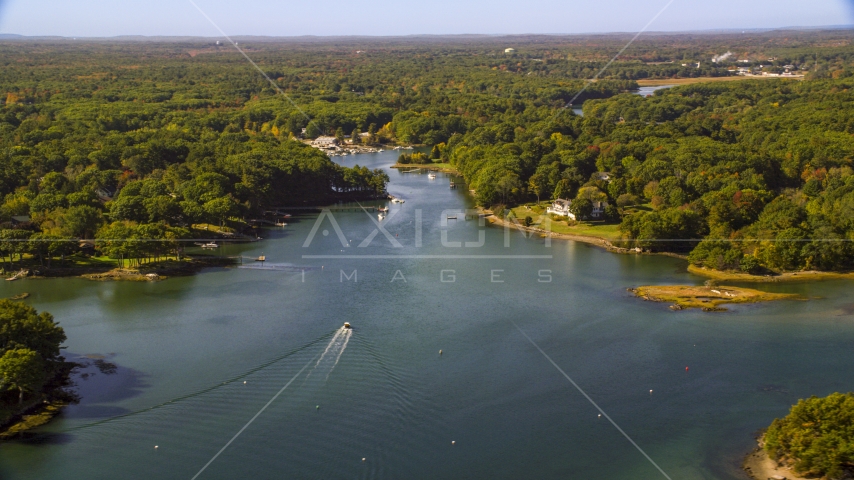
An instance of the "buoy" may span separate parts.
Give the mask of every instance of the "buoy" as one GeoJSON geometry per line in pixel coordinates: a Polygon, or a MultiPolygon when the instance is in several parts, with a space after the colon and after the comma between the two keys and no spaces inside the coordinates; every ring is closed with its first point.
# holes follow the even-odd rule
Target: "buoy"
{"type": "Polygon", "coordinates": [[[451,444],[452,443],[453,446],[455,443],[456,442],[452,440],[451,444]]]}
{"type": "Polygon", "coordinates": [[[364,458],[363,456],[362,461],[365,462],[366,460],[365,456],[364,458]]]}
{"type": "Polygon", "coordinates": [[[316,410],[320,410],[318,409],[320,408],[318,404],[316,407],[316,410]]]}
{"type": "Polygon", "coordinates": [[[685,369],[687,372],[689,369],[689,367],[686,366],[685,369]]]}
{"type": "Polygon", "coordinates": [[[247,381],[244,381],[243,383],[244,385],[247,384],[247,381]]]}
{"type": "Polygon", "coordinates": [[[156,445],[153,447],[156,449],[160,448],[156,445]]]}
{"type": "Polygon", "coordinates": [[[440,356],[441,354],[442,356],[443,352],[440,348],[439,353],[440,356]]]}
{"type": "Polygon", "coordinates": [[[649,392],[650,392],[651,395],[653,392],[653,391],[651,388],[649,392]]]}
{"type": "Polygon", "coordinates": [[[599,413],[597,418],[601,418],[601,413],[600,415],[599,413]]]}

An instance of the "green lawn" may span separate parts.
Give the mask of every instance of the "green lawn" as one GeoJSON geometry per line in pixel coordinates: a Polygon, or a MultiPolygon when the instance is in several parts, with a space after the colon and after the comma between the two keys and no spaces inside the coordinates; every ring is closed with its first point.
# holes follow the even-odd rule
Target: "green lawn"
{"type": "MultiPolygon", "coordinates": [[[[555,233],[564,234],[581,235],[602,238],[610,241],[620,239],[619,223],[611,223],[603,221],[582,221],[572,226],[568,225],[566,219],[553,219],[551,222],[551,231],[555,233]]],[[[532,217],[533,222],[532,226],[540,228],[546,228],[542,223],[545,218],[546,204],[542,203],[539,205],[523,205],[513,208],[512,211],[520,224],[524,224],[524,220],[526,216],[532,217]]]]}
{"type": "Polygon", "coordinates": [[[417,164],[400,164],[398,163],[391,167],[394,168],[426,168],[431,170],[444,171],[452,173],[456,173],[455,167],[449,163],[443,163],[433,162],[435,163],[417,164]]]}

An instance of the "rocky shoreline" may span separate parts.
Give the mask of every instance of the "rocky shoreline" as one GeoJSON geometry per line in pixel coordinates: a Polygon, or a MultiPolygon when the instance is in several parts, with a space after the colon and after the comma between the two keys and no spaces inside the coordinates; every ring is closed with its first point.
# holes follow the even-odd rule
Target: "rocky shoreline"
{"type": "Polygon", "coordinates": [[[231,266],[237,264],[237,260],[229,257],[213,257],[195,256],[185,258],[181,260],[171,260],[142,265],[134,268],[90,267],[67,267],[47,269],[35,268],[23,269],[16,275],[17,279],[35,279],[73,277],[102,281],[113,280],[136,281],[158,281],[174,276],[185,276],[192,275],[206,268],[231,266]]]}
{"type": "Polygon", "coordinates": [[[617,247],[604,238],[584,235],[559,233],[552,232],[536,227],[526,227],[506,220],[497,216],[491,210],[479,208],[480,213],[492,224],[541,235],[550,235],[552,239],[571,240],[594,245],[605,249],[614,253],[625,254],[648,255],[656,255],[667,256],[687,260],[687,256],[669,252],[651,252],[636,248],[629,248],[617,247]]]}
{"type": "Polygon", "coordinates": [[[764,450],[762,437],[758,437],[758,446],[746,456],[742,464],[742,468],[747,474],[751,478],[755,480],[809,480],[805,477],[799,476],[791,471],[791,469],[784,465],[771,459],[764,450]]]}

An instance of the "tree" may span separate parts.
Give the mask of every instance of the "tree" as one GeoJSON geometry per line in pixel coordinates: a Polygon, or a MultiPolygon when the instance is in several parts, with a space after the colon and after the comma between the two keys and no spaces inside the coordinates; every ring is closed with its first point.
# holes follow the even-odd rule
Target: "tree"
{"type": "Polygon", "coordinates": [[[548,184],[548,178],[543,174],[538,172],[534,174],[529,178],[528,188],[530,192],[535,194],[537,198],[537,203],[539,204],[541,195],[543,195],[547,192],[548,184]]]}
{"type": "Polygon", "coordinates": [[[42,232],[34,235],[31,239],[31,251],[39,256],[41,265],[45,265],[45,257],[47,260],[47,268],[51,268],[51,261],[52,257],[59,255],[64,259],[65,255],[71,254],[76,250],[77,240],[71,237],[42,232]]]}
{"type": "Polygon", "coordinates": [[[521,187],[521,183],[518,176],[514,173],[507,173],[497,182],[496,187],[497,192],[502,196],[502,203],[507,203],[509,197],[517,193],[517,192],[521,187]]]}
{"type": "Polygon", "coordinates": [[[308,138],[316,138],[324,134],[317,124],[313,121],[310,121],[306,128],[305,136],[308,138]]]}
{"type": "Polygon", "coordinates": [[[35,351],[45,360],[54,360],[60,354],[60,344],[66,340],[65,332],[53,319],[52,315],[46,312],[38,313],[32,306],[4,299],[0,301],[0,351],[18,348],[28,348],[35,351]]]}
{"type": "Polygon", "coordinates": [[[133,222],[145,222],[148,218],[148,213],[145,208],[144,198],[140,195],[122,195],[110,204],[110,217],[113,221],[124,220],[129,220],[133,222]]]}
{"type": "Polygon", "coordinates": [[[57,220],[58,225],[64,234],[68,236],[80,238],[92,238],[102,223],[102,215],[100,210],[87,205],[80,205],[78,206],[70,207],[61,212],[57,220]]]}
{"type": "Polygon", "coordinates": [[[226,196],[214,199],[207,202],[203,205],[205,212],[213,219],[219,221],[220,226],[224,226],[225,219],[237,213],[237,205],[231,197],[226,196]]]}
{"type": "Polygon", "coordinates": [[[344,140],[345,140],[344,136],[344,132],[342,128],[338,127],[335,132],[335,137],[338,141],[339,144],[344,144],[344,140]]]}
{"type": "Polygon", "coordinates": [[[18,254],[20,260],[22,257],[24,252],[29,249],[28,240],[33,232],[22,230],[13,230],[5,229],[0,231],[0,251],[4,256],[9,255],[9,268],[12,269],[15,254],[18,254]]]}
{"type": "Polygon", "coordinates": [[[585,198],[580,198],[582,199],[577,199],[572,202],[569,207],[569,211],[574,215],[577,220],[582,220],[588,217],[592,214],[593,210],[593,203],[589,200],[585,198]]]}
{"type": "Polygon", "coordinates": [[[19,393],[18,401],[19,405],[22,403],[24,392],[32,393],[38,390],[43,383],[45,376],[43,361],[39,355],[34,351],[27,348],[18,348],[20,349],[7,350],[0,359],[0,377],[7,388],[17,389],[19,393]]]}
{"type": "Polygon", "coordinates": [[[568,196],[571,190],[571,186],[569,180],[565,179],[560,179],[557,183],[554,190],[552,195],[553,199],[561,199],[564,195],[568,196]]]}
{"type": "Polygon", "coordinates": [[[765,449],[771,459],[778,460],[785,456],[793,461],[795,472],[799,472],[811,477],[842,478],[845,468],[854,462],[854,394],[834,393],[824,398],[812,397],[800,400],[791,409],[789,414],[782,418],[775,419],[764,434],[765,449]]]}
{"type": "Polygon", "coordinates": [[[358,128],[356,128],[352,131],[351,136],[351,144],[356,145],[360,143],[360,132],[358,128]]]}
{"type": "Polygon", "coordinates": [[[591,202],[602,202],[607,201],[607,195],[603,192],[597,187],[593,186],[589,186],[580,188],[576,196],[576,200],[583,199],[589,200],[591,202]]]}

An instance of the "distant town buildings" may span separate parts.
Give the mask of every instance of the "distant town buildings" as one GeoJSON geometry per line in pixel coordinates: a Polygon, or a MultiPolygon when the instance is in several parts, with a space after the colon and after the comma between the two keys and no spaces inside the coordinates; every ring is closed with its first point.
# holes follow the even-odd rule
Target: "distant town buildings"
{"type": "Polygon", "coordinates": [[[511,54],[515,53],[516,50],[513,48],[506,48],[504,51],[505,54],[511,54]]]}

